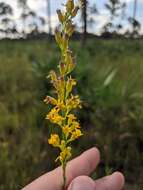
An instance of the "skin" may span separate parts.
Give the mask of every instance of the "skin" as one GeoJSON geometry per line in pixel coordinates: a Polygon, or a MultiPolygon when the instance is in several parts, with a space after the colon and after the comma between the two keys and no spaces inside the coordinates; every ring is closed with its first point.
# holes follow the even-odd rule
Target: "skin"
{"type": "MultiPolygon", "coordinates": [[[[89,177],[88,177],[96,168],[100,160],[100,154],[98,149],[96,148],[91,148],[80,155],[68,163],[67,168],[66,174],[67,178],[67,190],[120,190],[123,188],[124,184],[124,177],[122,173],[118,172],[114,172],[112,175],[104,177],[94,181],[89,177]]],[[[22,189],[25,190],[61,190],[62,186],[62,171],[61,167],[59,167],[54,170],[50,172],[45,174],[34,181],[22,189]]]]}

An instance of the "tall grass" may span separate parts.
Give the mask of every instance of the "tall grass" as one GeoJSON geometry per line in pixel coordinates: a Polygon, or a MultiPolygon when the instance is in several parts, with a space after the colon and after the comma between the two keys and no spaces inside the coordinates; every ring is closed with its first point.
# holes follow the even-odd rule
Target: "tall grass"
{"type": "MultiPolygon", "coordinates": [[[[75,147],[74,152],[77,154],[87,148],[95,145],[99,147],[101,151],[101,163],[95,176],[101,176],[117,169],[123,171],[129,184],[131,190],[135,186],[136,190],[141,190],[143,173],[142,174],[143,152],[143,126],[142,128],[143,119],[143,61],[142,57],[143,53],[143,42],[138,40],[131,41],[127,40],[93,40],[88,40],[86,47],[83,49],[78,42],[74,41],[72,45],[78,54],[78,60],[77,69],[74,74],[78,80],[78,91],[84,103],[82,112],[78,113],[86,134],[82,139],[82,143],[75,142],[75,147]]],[[[48,158],[52,157],[56,158],[56,156],[47,144],[47,136],[49,133],[49,123],[45,123],[43,116],[47,111],[42,101],[46,94],[51,94],[51,87],[46,77],[50,69],[55,67],[59,59],[59,55],[58,48],[51,42],[40,41],[1,41],[0,44],[0,190],[14,189],[18,189],[41,174],[51,169],[56,166],[48,158]]]]}

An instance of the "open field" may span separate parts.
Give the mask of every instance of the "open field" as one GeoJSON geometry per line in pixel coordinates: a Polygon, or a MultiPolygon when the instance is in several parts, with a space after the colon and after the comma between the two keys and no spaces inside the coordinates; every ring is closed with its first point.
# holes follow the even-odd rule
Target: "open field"
{"type": "MultiPolygon", "coordinates": [[[[94,177],[102,176],[116,170],[122,171],[125,174],[127,182],[131,185],[127,185],[126,190],[143,190],[143,89],[143,40],[108,40],[92,39],[87,41],[87,45],[83,48],[79,42],[73,42],[71,47],[75,50],[77,58],[77,67],[73,75],[77,78],[78,82],[77,90],[83,101],[83,109],[78,113],[85,135],[78,141],[74,143],[74,156],[88,148],[96,145],[101,151],[101,163],[94,177]]],[[[45,172],[55,167],[55,163],[53,161],[56,156],[55,151],[48,145],[47,140],[50,130],[52,130],[49,125],[44,119],[48,108],[43,104],[43,100],[46,94],[50,94],[52,90],[49,82],[46,77],[51,69],[56,68],[59,58],[59,52],[57,47],[54,42],[36,41],[1,41],[0,44],[0,190],[18,190],[33,179],[45,172]]]]}

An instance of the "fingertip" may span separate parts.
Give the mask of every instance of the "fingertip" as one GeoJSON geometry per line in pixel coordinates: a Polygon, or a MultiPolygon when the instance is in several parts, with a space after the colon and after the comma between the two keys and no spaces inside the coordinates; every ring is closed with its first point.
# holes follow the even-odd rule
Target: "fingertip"
{"type": "Polygon", "coordinates": [[[100,162],[100,152],[98,148],[95,147],[93,148],[97,158],[98,162],[100,162]]]}
{"type": "Polygon", "coordinates": [[[86,164],[86,168],[84,168],[88,171],[87,172],[82,174],[88,175],[96,169],[94,168],[96,168],[100,161],[100,154],[99,150],[95,147],[92,148],[84,152],[81,156],[82,160],[86,160],[84,161],[86,164]]]}
{"type": "Polygon", "coordinates": [[[123,174],[121,172],[117,171],[113,173],[112,176],[114,176],[117,180],[118,178],[119,183],[121,184],[121,188],[124,186],[125,182],[125,178],[123,174]]]}
{"type": "Polygon", "coordinates": [[[96,160],[96,163],[99,163],[100,159],[100,152],[98,148],[96,147],[92,147],[94,148],[91,148],[83,153],[84,154],[91,154],[93,158],[97,159],[96,160]]]}
{"type": "Polygon", "coordinates": [[[95,189],[106,190],[104,189],[117,190],[121,190],[123,188],[125,181],[123,174],[119,172],[114,172],[114,173],[108,176],[102,178],[95,181],[95,189]]]}
{"type": "Polygon", "coordinates": [[[68,190],[94,190],[94,186],[95,186],[94,182],[90,177],[86,176],[79,176],[74,179],[73,180],[70,185],[69,184],[68,190]]]}

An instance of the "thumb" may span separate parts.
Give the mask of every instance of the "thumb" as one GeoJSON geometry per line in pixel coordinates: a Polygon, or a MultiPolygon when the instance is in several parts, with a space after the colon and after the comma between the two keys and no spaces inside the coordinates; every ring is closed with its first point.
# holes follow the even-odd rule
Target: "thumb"
{"type": "Polygon", "coordinates": [[[71,183],[68,188],[68,190],[94,190],[95,184],[95,183],[92,179],[87,176],[80,176],[76,178],[71,182],[71,183]]]}

